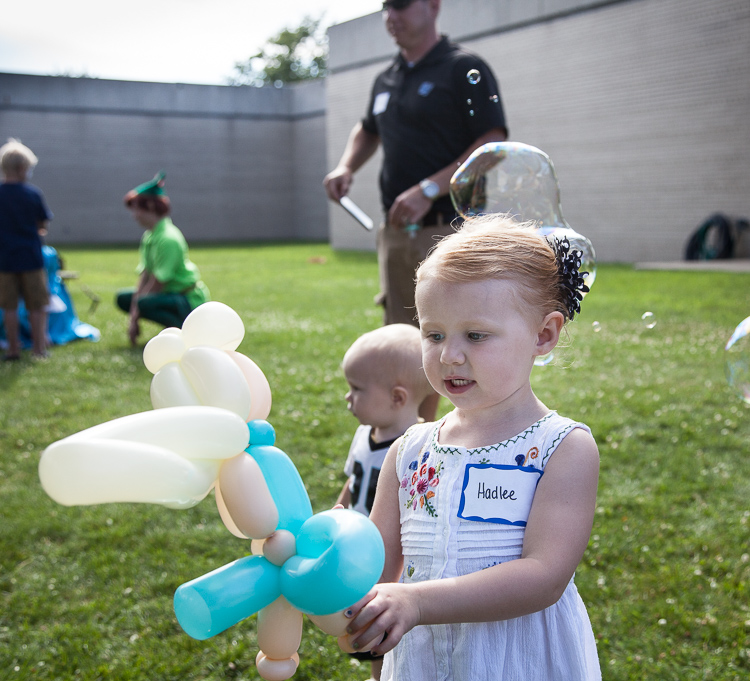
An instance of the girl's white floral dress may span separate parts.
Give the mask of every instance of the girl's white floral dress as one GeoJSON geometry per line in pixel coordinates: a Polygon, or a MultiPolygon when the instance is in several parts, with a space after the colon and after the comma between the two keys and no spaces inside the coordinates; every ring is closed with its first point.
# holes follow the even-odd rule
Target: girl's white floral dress
{"type": "MultiPolygon", "coordinates": [[[[407,583],[465,575],[501,563],[521,558],[527,514],[537,483],[557,446],[573,428],[589,428],[551,412],[515,437],[492,446],[470,449],[437,443],[442,422],[415,425],[404,434],[397,458],[402,547],[404,560],[403,582],[407,583]]],[[[560,600],[545,610],[515,619],[485,623],[417,626],[406,634],[395,650],[385,656],[382,681],[574,681],[601,679],[595,641],[586,610],[572,578],[560,600]]]]}

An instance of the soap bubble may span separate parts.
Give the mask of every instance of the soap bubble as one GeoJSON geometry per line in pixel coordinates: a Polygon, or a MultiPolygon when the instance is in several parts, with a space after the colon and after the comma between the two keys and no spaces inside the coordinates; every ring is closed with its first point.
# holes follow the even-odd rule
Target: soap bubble
{"type": "Polygon", "coordinates": [[[467,72],[467,79],[470,84],[474,85],[478,84],[481,80],[481,73],[476,69],[472,69],[467,72]]]}
{"type": "Polygon", "coordinates": [[[596,321],[595,321],[593,322],[592,323],[592,328],[594,333],[599,333],[601,330],[601,326],[600,322],[596,321]]]}
{"type": "Polygon", "coordinates": [[[551,352],[545,355],[535,357],[534,362],[534,366],[545,366],[552,362],[554,358],[554,352],[551,352]]]}
{"type": "Polygon", "coordinates": [[[642,322],[645,329],[653,329],[656,325],[656,320],[654,316],[653,312],[648,311],[643,313],[641,317],[642,322]]]}
{"type": "Polygon", "coordinates": [[[536,222],[542,235],[568,239],[572,250],[579,250],[582,254],[581,272],[587,272],[583,280],[590,290],[596,277],[596,255],[591,241],[571,228],[562,215],[559,187],[555,171],[550,158],[542,151],[532,146],[515,142],[494,142],[483,145],[473,152],[452,177],[450,195],[457,212],[465,217],[476,215],[497,213],[508,214],[519,220],[536,222]]]}
{"type": "Polygon", "coordinates": [[[729,385],[746,403],[750,404],[750,317],[747,317],[737,326],[725,347],[725,369],[729,385]]]}

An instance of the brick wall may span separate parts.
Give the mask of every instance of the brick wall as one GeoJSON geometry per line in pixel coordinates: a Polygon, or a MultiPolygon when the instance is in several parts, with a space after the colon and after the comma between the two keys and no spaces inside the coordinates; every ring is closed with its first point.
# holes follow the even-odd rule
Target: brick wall
{"type": "Polygon", "coordinates": [[[280,90],[129,82],[0,74],[0,140],[15,136],[31,147],[41,160],[32,180],[42,189],[55,216],[49,238],[49,243],[137,243],[142,232],[121,204],[124,193],[162,169],[167,172],[167,190],[173,205],[173,219],[190,241],[327,240],[328,205],[320,188],[325,166],[325,118],[324,83],[280,90]]]}
{"type": "MultiPolygon", "coordinates": [[[[499,80],[512,139],[542,148],[553,159],[560,182],[563,212],[569,224],[592,239],[600,261],[680,260],[688,236],[707,216],[715,211],[750,216],[750,4],[745,0],[625,0],[618,2],[578,2],[562,0],[534,3],[500,3],[478,0],[444,0],[440,28],[489,61],[499,80]]],[[[330,29],[332,62],[336,67],[327,84],[328,166],[338,161],[349,129],[362,116],[372,79],[389,60],[363,61],[366,48],[358,48],[349,67],[342,54],[334,55],[339,46],[366,44],[366,37],[339,39],[337,33],[357,31],[357,21],[330,29]]],[[[340,248],[371,248],[374,240],[337,208],[331,208],[331,243],[340,248]]],[[[360,172],[351,196],[374,215],[380,215],[376,187],[377,159],[360,172]]],[[[385,31],[369,17],[361,21],[368,32],[385,31]]],[[[382,35],[373,40],[373,53],[382,53],[382,35]]]]}

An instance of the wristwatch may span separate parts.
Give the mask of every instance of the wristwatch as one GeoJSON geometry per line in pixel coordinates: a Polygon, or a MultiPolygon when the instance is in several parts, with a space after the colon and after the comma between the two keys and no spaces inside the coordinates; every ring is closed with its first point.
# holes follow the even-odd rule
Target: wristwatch
{"type": "Polygon", "coordinates": [[[418,183],[423,195],[429,200],[434,201],[438,197],[440,190],[439,185],[435,182],[428,179],[424,179],[418,183]]]}

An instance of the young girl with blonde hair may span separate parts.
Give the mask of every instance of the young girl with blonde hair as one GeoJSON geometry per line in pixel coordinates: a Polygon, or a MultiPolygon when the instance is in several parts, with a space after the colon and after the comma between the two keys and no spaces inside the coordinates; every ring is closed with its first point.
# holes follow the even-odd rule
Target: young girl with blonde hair
{"type": "Polygon", "coordinates": [[[566,242],[542,237],[528,225],[518,225],[502,216],[469,219],[461,230],[441,241],[417,271],[416,302],[421,332],[424,370],[434,389],[453,403],[454,409],[438,422],[413,426],[391,447],[383,466],[371,518],[381,531],[386,547],[386,563],[381,583],[347,612],[353,647],[385,656],[382,681],[493,681],[577,681],[601,678],[595,642],[588,616],[572,578],[588,543],[594,516],[598,475],[598,450],[588,427],[551,411],[534,394],[529,380],[535,358],[553,351],[565,323],[579,311],[584,287],[579,256],[566,242]]]}

